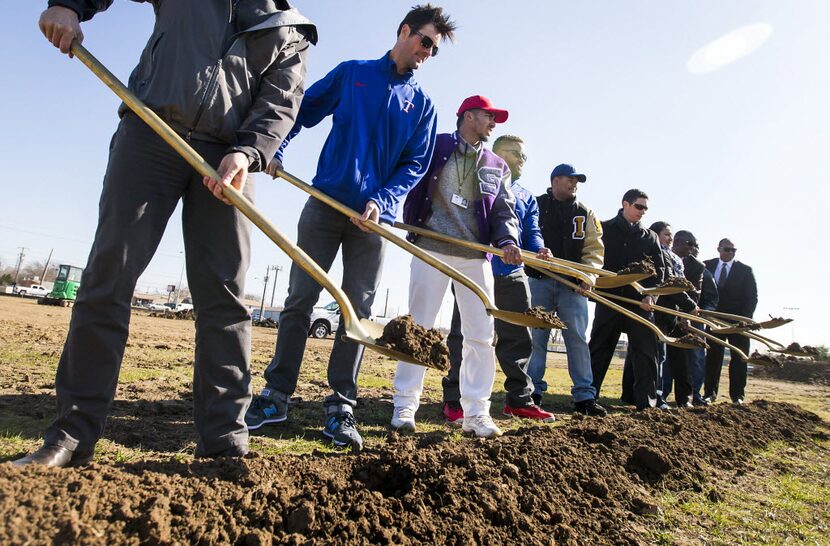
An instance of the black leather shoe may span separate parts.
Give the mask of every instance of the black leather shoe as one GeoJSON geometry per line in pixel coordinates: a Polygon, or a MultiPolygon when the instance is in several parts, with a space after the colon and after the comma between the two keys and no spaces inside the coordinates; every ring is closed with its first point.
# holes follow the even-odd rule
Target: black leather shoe
{"type": "Polygon", "coordinates": [[[53,444],[45,444],[31,454],[11,462],[16,466],[23,466],[36,464],[53,467],[72,467],[85,465],[91,461],[93,456],[93,452],[79,452],[71,450],[65,447],[53,444]]]}
{"type": "Polygon", "coordinates": [[[607,414],[607,410],[597,403],[597,401],[593,399],[589,399],[574,403],[574,411],[588,416],[605,417],[607,414]]]}

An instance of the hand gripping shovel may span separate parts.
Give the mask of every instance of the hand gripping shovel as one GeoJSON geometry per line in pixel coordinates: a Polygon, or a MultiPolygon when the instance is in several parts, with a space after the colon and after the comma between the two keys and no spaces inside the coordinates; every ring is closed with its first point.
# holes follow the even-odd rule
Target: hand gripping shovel
{"type": "MultiPolygon", "coordinates": [[[[470,289],[481,300],[489,314],[496,318],[506,322],[520,326],[549,329],[557,326],[545,320],[519,312],[501,310],[496,307],[484,290],[471,279],[454,268],[393,233],[387,228],[375,222],[363,222],[364,226],[453,279],[470,289]]],[[[361,214],[320,191],[296,177],[282,170],[278,170],[276,175],[336,210],[351,218],[360,218],[361,214]]]]}
{"type": "MultiPolygon", "coordinates": [[[[357,319],[356,313],[342,290],[334,284],[316,262],[290,241],[272,224],[259,211],[251,202],[232,186],[225,186],[222,194],[261,230],[281,249],[313,278],[332,294],[340,306],[345,329],[345,338],[392,358],[424,366],[431,367],[429,363],[419,361],[410,355],[378,345],[375,340],[382,335],[383,326],[366,319],[357,319]]],[[[211,166],[159,117],[142,103],[126,87],[77,41],[73,41],[71,48],[72,53],[125,102],[124,103],[132,110],[169,144],[199,173],[216,180],[220,180],[219,174],[211,166]]]]}
{"type": "MultiPolygon", "coordinates": [[[[591,290],[583,292],[587,297],[612,309],[637,322],[641,323],[653,332],[659,341],[679,348],[690,349],[697,347],[687,343],[681,342],[676,338],[665,335],[655,324],[634,312],[610,301],[601,295],[591,290]]],[[[573,289],[579,288],[576,284],[548,270],[539,270],[544,274],[573,289]]],[[[639,304],[636,300],[630,300],[639,304]]]]}
{"type": "MultiPolygon", "coordinates": [[[[454,237],[430,230],[398,222],[395,222],[394,227],[413,233],[433,239],[457,245],[466,248],[503,257],[505,252],[498,248],[454,237]]],[[[534,254],[527,252],[523,252],[522,255],[526,264],[536,269],[545,269],[561,273],[575,277],[589,285],[593,285],[593,279],[588,275],[570,266],[571,262],[566,265],[560,264],[565,260],[551,261],[543,260],[536,258],[534,254]]]]}

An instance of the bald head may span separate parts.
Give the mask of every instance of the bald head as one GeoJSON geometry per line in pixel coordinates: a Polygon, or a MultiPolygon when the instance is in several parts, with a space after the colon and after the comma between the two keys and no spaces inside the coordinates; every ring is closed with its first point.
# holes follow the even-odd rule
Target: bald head
{"type": "Polygon", "coordinates": [[[724,238],[719,241],[718,250],[720,259],[725,262],[730,262],[734,259],[737,249],[730,239],[724,238]]]}

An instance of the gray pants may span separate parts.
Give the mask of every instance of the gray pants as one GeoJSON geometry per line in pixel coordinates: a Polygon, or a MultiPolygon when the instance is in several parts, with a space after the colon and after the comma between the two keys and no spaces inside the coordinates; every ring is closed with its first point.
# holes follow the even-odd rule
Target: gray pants
{"type": "MultiPolygon", "coordinates": [[[[531,335],[528,328],[515,325],[496,319],[495,323],[496,340],[495,351],[500,366],[506,377],[504,386],[507,393],[506,404],[512,407],[524,407],[532,402],[533,383],[527,372],[528,361],[532,351],[531,335]]],[[[496,306],[500,309],[508,311],[525,312],[530,306],[530,294],[526,277],[522,269],[505,276],[494,276],[494,297],[496,306]]],[[[442,379],[443,395],[444,401],[460,401],[459,378],[463,338],[461,331],[461,318],[457,305],[454,306],[450,333],[447,338],[451,367],[446,376],[442,379]]]]}
{"type": "MultiPolygon", "coordinates": [[[[135,115],[125,114],[112,140],[109,160],[99,204],[99,220],[94,242],[85,268],[56,377],[58,416],[46,432],[46,442],[84,451],[92,449],[101,435],[113,400],[129,328],[131,299],[138,279],[155,252],[168,221],[179,200],[183,200],[182,224],[189,286],[197,315],[195,363],[193,381],[195,422],[199,437],[196,455],[205,456],[236,448],[247,448],[248,436],[243,416],[250,401],[250,315],[240,299],[249,262],[250,223],[234,208],[219,202],[202,184],[202,177],[135,115]]],[[[221,144],[193,142],[193,146],[211,165],[218,165],[227,147],[221,144]]],[[[250,197],[254,189],[250,178],[244,193],[250,197]]]]}
{"type": "MultiPolygon", "coordinates": [[[[380,276],[385,246],[378,234],[361,232],[345,215],[310,197],[302,211],[298,225],[298,246],[328,273],[339,250],[342,245],[343,275],[342,288],[360,318],[369,318],[380,276]]],[[[269,387],[287,397],[293,394],[296,388],[310,327],[310,316],[322,290],[322,286],[295,263],[291,267],[288,296],[279,318],[279,326],[275,354],[264,374],[269,387]]],[[[326,406],[356,405],[357,396],[357,378],[364,349],[362,345],[343,339],[345,324],[342,319],[337,330],[328,367],[328,382],[333,391],[324,402],[326,406]]]]}

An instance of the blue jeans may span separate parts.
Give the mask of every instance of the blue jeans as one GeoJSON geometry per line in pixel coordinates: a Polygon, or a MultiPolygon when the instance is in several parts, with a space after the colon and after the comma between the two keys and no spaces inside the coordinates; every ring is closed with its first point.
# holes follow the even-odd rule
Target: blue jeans
{"type": "MultiPolygon", "coordinates": [[[[591,358],[586,336],[588,321],[588,311],[587,298],[578,294],[564,285],[550,278],[529,278],[532,307],[540,306],[549,311],[556,311],[559,317],[568,326],[562,333],[566,348],[569,374],[573,385],[571,392],[575,403],[596,398],[596,391],[592,384],[593,380],[591,358]]],[[[547,354],[547,347],[550,331],[546,329],[532,329],[533,348],[528,367],[528,374],[534,383],[534,393],[540,395],[547,390],[547,384],[544,380],[547,354]]]]}

